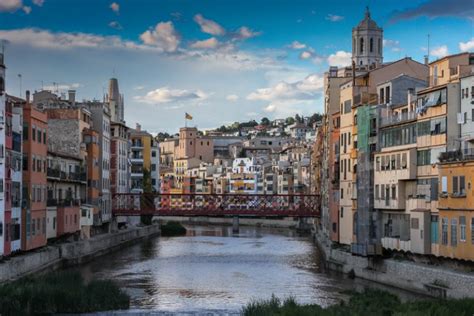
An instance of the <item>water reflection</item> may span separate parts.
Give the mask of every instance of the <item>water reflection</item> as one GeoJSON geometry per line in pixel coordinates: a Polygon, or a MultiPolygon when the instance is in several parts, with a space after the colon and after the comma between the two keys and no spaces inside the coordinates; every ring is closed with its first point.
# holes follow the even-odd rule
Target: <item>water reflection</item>
{"type": "Polygon", "coordinates": [[[188,312],[197,312],[201,313],[210,311],[235,312],[252,299],[267,298],[274,294],[280,297],[294,296],[300,303],[315,303],[325,306],[346,298],[344,290],[353,289],[355,285],[353,281],[330,275],[324,272],[317,249],[307,238],[298,237],[293,231],[285,229],[278,230],[254,227],[242,227],[238,235],[232,233],[232,227],[224,226],[188,226],[188,234],[183,237],[165,237],[148,240],[136,245],[121,250],[81,267],[80,270],[86,278],[98,277],[116,280],[132,296],[132,308],[159,311],[188,312]]]}

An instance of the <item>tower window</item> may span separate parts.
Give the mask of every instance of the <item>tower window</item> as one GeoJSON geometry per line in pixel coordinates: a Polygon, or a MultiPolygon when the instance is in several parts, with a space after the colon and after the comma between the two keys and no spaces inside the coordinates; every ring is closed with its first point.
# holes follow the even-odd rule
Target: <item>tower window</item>
{"type": "Polygon", "coordinates": [[[380,37],[378,40],[378,53],[381,54],[382,52],[382,43],[380,37]]]}
{"type": "Polygon", "coordinates": [[[373,46],[374,42],[373,44],[373,38],[370,38],[370,51],[372,54],[373,50],[373,48],[374,44],[373,46]]]}
{"type": "Polygon", "coordinates": [[[362,38],[360,38],[360,53],[363,53],[364,51],[364,39],[362,38]]]}
{"type": "Polygon", "coordinates": [[[5,86],[4,79],[3,77],[0,77],[0,95],[4,95],[3,94],[5,90],[5,86]]]}

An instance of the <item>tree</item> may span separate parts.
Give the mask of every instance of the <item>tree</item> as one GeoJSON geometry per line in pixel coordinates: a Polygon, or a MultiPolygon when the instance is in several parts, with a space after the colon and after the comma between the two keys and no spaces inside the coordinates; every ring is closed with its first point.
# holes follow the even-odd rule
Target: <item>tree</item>
{"type": "MultiPolygon", "coordinates": [[[[141,196],[141,208],[144,209],[148,208],[151,206],[150,204],[154,205],[154,200],[153,195],[149,194],[153,192],[153,189],[151,175],[151,171],[144,167],[143,172],[143,180],[142,185],[143,193],[148,193],[141,196]]],[[[142,215],[140,216],[141,222],[142,224],[147,225],[151,225],[153,215],[142,215]]]]}
{"type": "Polygon", "coordinates": [[[315,113],[309,118],[308,125],[312,127],[314,123],[319,122],[323,121],[322,120],[322,115],[319,113],[315,113]]]}
{"type": "Polygon", "coordinates": [[[293,117],[290,117],[286,118],[285,122],[287,125],[291,125],[295,123],[295,119],[293,117]]]}
{"type": "Polygon", "coordinates": [[[261,123],[259,124],[266,126],[270,125],[270,121],[267,117],[263,117],[261,120],[261,123]]]}

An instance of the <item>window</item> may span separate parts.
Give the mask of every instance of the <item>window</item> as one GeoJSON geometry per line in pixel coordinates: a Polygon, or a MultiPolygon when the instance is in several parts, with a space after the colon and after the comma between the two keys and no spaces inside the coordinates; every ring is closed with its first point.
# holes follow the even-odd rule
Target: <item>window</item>
{"type": "Polygon", "coordinates": [[[38,127],[37,134],[37,138],[39,143],[43,142],[42,141],[41,138],[42,140],[42,133],[40,129],[38,127]]]}
{"type": "Polygon", "coordinates": [[[371,54],[373,51],[374,43],[373,38],[370,38],[370,50],[371,54]]]}
{"type": "Polygon", "coordinates": [[[459,187],[460,193],[461,195],[465,195],[466,191],[465,193],[465,176],[460,176],[459,179],[459,187]]]}
{"type": "Polygon", "coordinates": [[[430,129],[431,123],[430,125],[430,120],[426,120],[428,121],[418,122],[417,125],[417,135],[418,137],[431,134],[430,133],[430,129]]]}
{"type": "Polygon", "coordinates": [[[394,185],[393,184],[391,188],[392,190],[392,199],[396,199],[396,186],[394,185]]]}
{"type": "Polygon", "coordinates": [[[32,219],[31,224],[31,228],[32,234],[34,237],[36,229],[35,223],[35,219],[32,219]]]}
{"type": "Polygon", "coordinates": [[[32,140],[35,141],[36,139],[36,127],[34,124],[32,127],[32,140]]]}
{"type": "Polygon", "coordinates": [[[343,218],[344,216],[344,209],[345,208],[341,207],[340,217],[343,218]]]}
{"type": "Polygon", "coordinates": [[[465,242],[466,240],[466,218],[465,216],[461,216],[459,217],[460,231],[460,240],[461,242],[465,242]]]}
{"type": "Polygon", "coordinates": [[[447,178],[446,176],[442,176],[442,181],[441,186],[442,184],[441,192],[442,194],[446,194],[448,193],[447,184],[447,178]]]}
{"type": "Polygon", "coordinates": [[[385,186],[383,183],[381,186],[381,199],[384,200],[385,198],[385,186]]]}
{"type": "Polygon", "coordinates": [[[343,114],[346,114],[351,112],[352,102],[352,100],[346,100],[344,103],[344,110],[343,114]]]}
{"type": "Polygon", "coordinates": [[[28,123],[24,123],[23,126],[23,140],[28,140],[29,131],[29,127],[28,123]]]}
{"type": "Polygon", "coordinates": [[[419,219],[417,218],[411,218],[411,229],[419,229],[419,219]]]}
{"type": "Polygon", "coordinates": [[[428,150],[421,150],[417,152],[417,165],[420,166],[429,165],[431,160],[431,152],[428,148],[428,150]]]}
{"type": "Polygon", "coordinates": [[[47,130],[43,129],[43,144],[46,144],[46,131],[47,130]]]}
{"type": "Polygon", "coordinates": [[[341,195],[341,199],[345,198],[344,197],[344,192],[343,188],[341,188],[340,193],[341,195]]]}
{"type": "Polygon", "coordinates": [[[376,171],[380,171],[380,156],[379,156],[377,157],[376,158],[376,171]]]}
{"type": "Polygon", "coordinates": [[[360,53],[363,53],[364,51],[364,39],[361,37],[359,41],[359,47],[360,45],[359,49],[360,53]]]}
{"type": "Polygon", "coordinates": [[[442,243],[443,245],[447,245],[448,243],[448,218],[442,218],[442,243]]]}
{"type": "Polygon", "coordinates": [[[375,185],[375,199],[378,200],[379,200],[379,185],[375,185]]]}
{"type": "Polygon", "coordinates": [[[451,218],[451,246],[457,246],[457,219],[453,218],[452,220],[451,218]]]}
{"type": "Polygon", "coordinates": [[[472,218],[471,219],[471,243],[474,244],[474,217],[472,218]]]}

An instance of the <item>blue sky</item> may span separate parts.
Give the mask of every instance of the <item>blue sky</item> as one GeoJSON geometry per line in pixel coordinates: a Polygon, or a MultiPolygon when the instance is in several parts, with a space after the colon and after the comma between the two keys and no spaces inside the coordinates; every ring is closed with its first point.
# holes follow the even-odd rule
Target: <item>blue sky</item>
{"type": "Polygon", "coordinates": [[[78,99],[101,98],[107,86],[107,80],[114,75],[118,78],[121,91],[125,96],[125,117],[129,126],[133,127],[137,121],[150,132],[166,131],[175,132],[183,123],[184,111],[194,115],[194,124],[201,128],[211,128],[239,120],[285,117],[298,113],[306,115],[322,111],[323,72],[331,65],[343,65],[349,63],[351,47],[351,29],[363,18],[365,6],[369,4],[372,17],[384,30],[385,45],[383,58],[388,61],[408,56],[420,61],[427,52],[427,34],[431,34],[431,59],[466,50],[474,51],[474,0],[427,0],[395,1],[391,0],[275,1],[218,0],[210,1],[188,0],[152,1],[136,0],[0,0],[0,39],[6,40],[7,86],[9,94],[20,95],[18,74],[22,74],[22,89],[38,90],[51,87],[55,81],[62,93],[71,88],[77,89],[78,99]]]}

